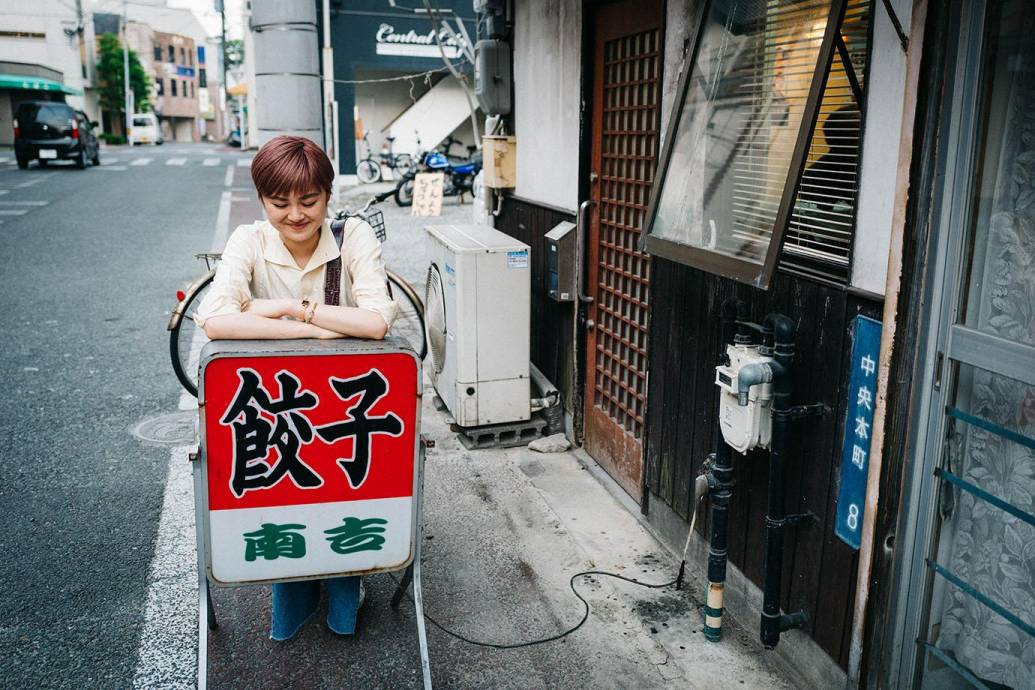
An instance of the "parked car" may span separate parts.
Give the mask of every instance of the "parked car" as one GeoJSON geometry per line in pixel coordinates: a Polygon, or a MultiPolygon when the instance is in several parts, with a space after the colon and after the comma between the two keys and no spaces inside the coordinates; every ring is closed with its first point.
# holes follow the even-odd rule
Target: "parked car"
{"type": "Polygon", "coordinates": [[[45,101],[30,101],[19,104],[14,121],[14,140],[16,161],[19,168],[25,169],[32,160],[38,160],[40,167],[45,166],[50,160],[73,160],[79,168],[85,168],[88,161],[99,166],[99,143],[94,131],[97,123],[91,122],[85,114],[64,103],[45,101]]]}
{"type": "Polygon", "coordinates": [[[153,113],[134,113],[132,117],[128,140],[131,145],[148,144],[162,145],[165,142],[162,136],[161,129],[157,116],[153,113]]]}

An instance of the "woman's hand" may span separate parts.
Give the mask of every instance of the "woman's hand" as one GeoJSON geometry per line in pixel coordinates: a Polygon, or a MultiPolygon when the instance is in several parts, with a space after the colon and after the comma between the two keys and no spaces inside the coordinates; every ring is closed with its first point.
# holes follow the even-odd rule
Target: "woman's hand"
{"type": "Polygon", "coordinates": [[[297,319],[297,312],[300,311],[300,302],[295,300],[287,299],[254,299],[249,302],[245,310],[246,313],[273,319],[278,319],[288,315],[297,319]]]}

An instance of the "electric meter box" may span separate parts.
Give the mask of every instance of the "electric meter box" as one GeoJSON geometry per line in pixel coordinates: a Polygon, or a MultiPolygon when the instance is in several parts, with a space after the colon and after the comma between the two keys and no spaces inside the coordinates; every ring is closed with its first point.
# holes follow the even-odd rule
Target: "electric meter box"
{"type": "Polygon", "coordinates": [[[494,39],[482,39],[475,44],[475,63],[474,67],[475,95],[482,110],[485,115],[508,115],[511,111],[511,51],[508,42],[494,39]]]}
{"type": "Polygon", "coordinates": [[[558,224],[545,235],[546,245],[546,266],[547,290],[550,298],[559,302],[570,302],[575,300],[575,243],[576,235],[574,222],[564,221],[558,224]]]}
{"type": "Polygon", "coordinates": [[[483,139],[483,179],[485,186],[494,189],[508,189],[516,187],[516,138],[511,136],[486,135],[483,139]]]}
{"type": "Polygon", "coordinates": [[[749,387],[746,404],[742,405],[739,394],[739,373],[748,364],[765,364],[773,361],[772,357],[760,354],[757,346],[747,345],[730,345],[727,349],[729,364],[716,366],[716,384],[720,389],[719,412],[719,425],[726,443],[740,454],[755,448],[769,448],[772,424],[772,384],[767,382],[749,387]]]}

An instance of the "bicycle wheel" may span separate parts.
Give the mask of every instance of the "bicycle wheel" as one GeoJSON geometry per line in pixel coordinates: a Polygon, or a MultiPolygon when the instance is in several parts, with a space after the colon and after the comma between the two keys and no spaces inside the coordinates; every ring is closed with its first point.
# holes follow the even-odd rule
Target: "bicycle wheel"
{"type": "Polygon", "coordinates": [[[187,297],[182,318],[170,331],[170,352],[173,369],[182,386],[192,395],[198,397],[198,382],[199,362],[201,349],[208,340],[203,329],[198,326],[192,318],[203,298],[210,288],[214,275],[214,271],[187,297]]]}
{"type": "Polygon", "coordinates": [[[412,170],[414,164],[412,156],[408,154],[399,154],[395,159],[395,169],[398,176],[404,176],[412,170]]]}
{"type": "Polygon", "coordinates": [[[376,162],[371,159],[364,159],[359,162],[356,169],[357,177],[360,182],[367,184],[377,182],[381,177],[380,167],[376,162]]]}
{"type": "Polygon", "coordinates": [[[394,195],[397,205],[401,207],[408,207],[413,205],[413,199],[414,177],[409,175],[401,179],[395,190],[394,195]]]}
{"type": "Polygon", "coordinates": [[[418,355],[421,360],[425,358],[427,351],[424,326],[424,305],[420,298],[409,283],[393,272],[387,271],[390,295],[397,302],[398,308],[396,317],[390,330],[389,335],[401,338],[407,342],[418,355]]]}

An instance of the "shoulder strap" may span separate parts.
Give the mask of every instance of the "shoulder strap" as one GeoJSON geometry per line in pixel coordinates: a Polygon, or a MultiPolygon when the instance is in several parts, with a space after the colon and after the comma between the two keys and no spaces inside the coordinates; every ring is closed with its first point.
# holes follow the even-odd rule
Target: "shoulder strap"
{"type": "Polygon", "coordinates": [[[342,263],[340,253],[343,242],[344,229],[348,219],[330,221],[330,228],[339,250],[338,255],[326,265],[324,290],[324,303],[328,305],[340,306],[340,291],[342,263]]]}

